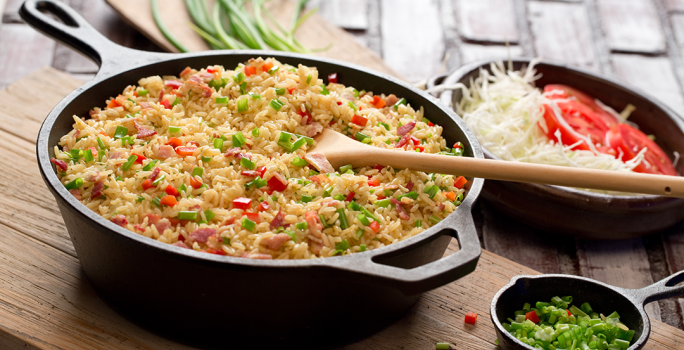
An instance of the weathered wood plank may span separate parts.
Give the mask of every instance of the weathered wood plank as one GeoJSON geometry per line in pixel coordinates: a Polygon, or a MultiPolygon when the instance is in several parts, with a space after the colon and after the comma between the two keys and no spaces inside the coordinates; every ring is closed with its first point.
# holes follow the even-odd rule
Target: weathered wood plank
{"type": "Polygon", "coordinates": [[[364,30],[368,29],[368,0],[310,0],[306,7],[309,9],[318,8],[318,13],[329,22],[345,29],[356,30],[364,30]]]}
{"type": "Polygon", "coordinates": [[[12,82],[52,62],[53,52],[55,44],[52,40],[34,30],[34,29],[22,24],[3,24],[0,28],[0,87],[3,87],[12,82]]]}
{"type": "MultiPolygon", "coordinates": [[[[670,244],[664,244],[665,240],[665,236],[672,232],[673,233],[681,232],[684,227],[684,221],[672,227],[661,234],[660,233],[649,235],[642,238],[649,259],[649,263],[653,280],[658,281],[663,279],[676,271],[670,271],[668,262],[667,245],[675,246],[674,250],[680,250],[684,251],[684,245],[670,244]]],[[[661,311],[661,321],[674,327],[684,329],[684,323],[682,320],[682,315],[678,298],[666,298],[657,302],[661,311]]]]}
{"type": "Polygon", "coordinates": [[[461,33],[467,40],[495,42],[502,43],[506,42],[517,43],[519,38],[513,11],[513,4],[512,0],[481,0],[477,1],[463,0],[457,0],[456,10],[461,33]]]}
{"type": "Polygon", "coordinates": [[[522,47],[514,45],[509,47],[500,45],[484,45],[464,44],[459,47],[461,55],[461,60],[463,64],[479,60],[490,59],[499,59],[506,60],[509,58],[515,58],[523,56],[522,47]]]}
{"type": "MultiPolygon", "coordinates": [[[[594,241],[578,240],[577,245],[581,275],[587,277],[616,286],[626,288],[641,288],[653,283],[649,261],[641,238],[617,241],[594,241]]],[[[660,320],[660,309],[658,303],[651,303],[646,306],[646,311],[651,319],[660,320]]]]}
{"type": "Polygon", "coordinates": [[[439,15],[439,9],[435,0],[418,2],[410,0],[383,0],[381,4],[381,28],[383,58],[388,65],[401,74],[409,81],[413,82],[422,80],[440,71],[445,49],[442,29],[437,19],[439,15]]]}
{"type": "Polygon", "coordinates": [[[593,42],[591,29],[585,5],[578,3],[529,1],[528,6],[528,14],[534,39],[534,44],[536,55],[544,59],[559,61],[591,70],[601,69],[596,61],[596,55],[593,45],[587,44],[593,42]]]}
{"type": "Polygon", "coordinates": [[[663,0],[662,2],[666,9],[666,10],[671,11],[684,11],[684,0],[663,0]]]}
{"type": "Polygon", "coordinates": [[[650,0],[596,0],[609,47],[615,51],[643,52],[648,53],[660,53],[666,50],[665,40],[654,2],[650,0]]]}
{"type": "MultiPolygon", "coordinates": [[[[680,223],[667,230],[662,235],[663,244],[665,249],[665,253],[669,269],[669,273],[672,273],[684,270],[684,222],[680,222],[680,223]]],[[[677,298],[677,307],[678,315],[680,318],[684,316],[684,298],[677,298]]]]}
{"type": "Polygon", "coordinates": [[[616,77],[621,80],[638,88],[655,98],[663,102],[681,115],[684,115],[684,100],[680,86],[676,79],[670,60],[664,57],[650,57],[637,55],[617,54],[613,54],[611,57],[616,77]]]}

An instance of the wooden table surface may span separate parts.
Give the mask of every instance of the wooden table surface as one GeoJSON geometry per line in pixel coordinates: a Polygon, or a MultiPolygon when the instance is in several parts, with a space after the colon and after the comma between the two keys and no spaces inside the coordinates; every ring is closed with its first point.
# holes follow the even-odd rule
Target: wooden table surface
{"type": "MultiPolygon", "coordinates": [[[[538,57],[560,61],[609,75],[657,95],[676,111],[684,115],[684,97],[681,92],[684,81],[684,0],[595,0],[573,1],[497,0],[381,0],[312,0],[309,6],[319,6],[321,14],[330,21],[344,28],[383,58],[389,66],[409,81],[416,82],[438,73],[480,58],[513,56],[538,57]]],[[[606,242],[579,240],[536,229],[501,214],[481,200],[473,210],[483,248],[540,272],[582,275],[618,286],[633,288],[642,287],[684,268],[684,221],[662,232],[637,239],[606,242]]],[[[0,7],[4,6],[0,35],[0,88],[44,66],[51,66],[86,81],[97,71],[95,64],[23,24],[17,13],[21,0],[0,0],[0,7]]],[[[110,39],[125,46],[156,51],[160,49],[120,19],[103,0],[65,0],[110,39]]],[[[670,299],[650,304],[647,312],[653,318],[683,330],[684,299],[670,299]]],[[[0,220],[0,230],[9,229],[4,220],[0,220]]]]}

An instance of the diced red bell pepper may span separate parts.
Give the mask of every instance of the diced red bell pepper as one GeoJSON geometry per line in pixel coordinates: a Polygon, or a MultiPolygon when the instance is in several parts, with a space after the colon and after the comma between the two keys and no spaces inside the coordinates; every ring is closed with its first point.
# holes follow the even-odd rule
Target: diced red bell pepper
{"type": "Polygon", "coordinates": [[[254,170],[243,170],[242,172],[241,170],[241,175],[249,177],[255,177],[259,176],[259,172],[254,170]]]}
{"type": "Polygon", "coordinates": [[[466,313],[464,322],[470,324],[475,324],[477,320],[477,314],[473,312],[470,312],[466,313]]]}
{"type": "Polygon", "coordinates": [[[283,191],[287,188],[288,183],[284,176],[278,173],[274,173],[274,175],[269,179],[267,183],[270,189],[276,191],[282,192],[283,191]]]}
{"type": "Polygon", "coordinates": [[[421,140],[413,136],[410,137],[410,138],[413,144],[417,146],[418,145],[421,143],[421,140]]]}
{"type": "Polygon", "coordinates": [[[163,196],[160,200],[160,204],[166,205],[171,207],[177,205],[177,201],[175,196],[171,195],[166,195],[168,196],[163,196]]]}
{"type": "Polygon", "coordinates": [[[375,169],[379,171],[382,171],[385,167],[381,165],[377,164],[374,166],[374,170],[375,169]]]}
{"type": "Polygon", "coordinates": [[[368,181],[368,185],[372,187],[375,187],[380,185],[380,181],[377,179],[373,179],[368,181]]]}
{"type": "Polygon", "coordinates": [[[246,76],[250,76],[256,74],[256,67],[250,66],[245,66],[244,71],[244,72],[246,76]]]}
{"type": "Polygon", "coordinates": [[[425,152],[425,147],[423,146],[415,146],[415,149],[420,150],[420,152],[425,152]]]}
{"type": "Polygon", "coordinates": [[[454,144],[453,147],[453,148],[457,148],[459,149],[461,148],[461,144],[462,143],[458,142],[454,144]]]}
{"type": "Polygon", "coordinates": [[[345,200],[349,202],[352,201],[355,195],[355,193],[354,192],[350,192],[346,197],[345,200]]]}
{"type": "Polygon", "coordinates": [[[379,232],[380,226],[378,222],[377,221],[373,221],[369,226],[375,233],[379,232]]]}
{"type": "Polygon", "coordinates": [[[192,156],[197,148],[198,147],[177,147],[176,149],[176,153],[180,156],[192,156]]]}
{"type": "Polygon", "coordinates": [[[175,148],[183,145],[183,143],[179,138],[173,137],[167,141],[166,145],[170,145],[175,148]]]}
{"type": "Polygon", "coordinates": [[[239,197],[233,200],[233,207],[237,209],[240,209],[245,210],[251,208],[252,199],[247,198],[243,197],[239,197]]]}
{"type": "Polygon", "coordinates": [[[269,71],[274,65],[272,62],[267,62],[262,65],[262,71],[265,72],[269,71]]]}
{"type": "Polygon", "coordinates": [[[153,184],[153,180],[149,179],[145,179],[142,184],[141,187],[142,185],[143,190],[147,190],[147,189],[155,187],[153,184]]]}
{"type": "Polygon", "coordinates": [[[243,215],[246,216],[247,216],[247,218],[253,221],[258,224],[260,221],[259,215],[258,213],[244,212],[243,215]]]}
{"type": "Polygon", "coordinates": [[[139,96],[137,91],[133,91],[133,95],[136,97],[140,97],[139,96]]]}
{"type": "Polygon", "coordinates": [[[190,179],[190,183],[192,188],[196,189],[200,188],[202,186],[202,182],[195,179],[196,178],[191,176],[190,179]]]}
{"type": "Polygon", "coordinates": [[[288,87],[287,90],[289,94],[292,94],[293,92],[296,88],[294,87],[288,87]]]}
{"type": "MultiPolygon", "coordinates": [[[[208,68],[205,70],[209,73],[213,73],[211,74],[218,72],[218,70],[213,68],[208,68]]],[[[183,75],[182,73],[181,76],[183,75]]]]}
{"type": "Polygon", "coordinates": [[[226,255],[224,251],[222,250],[218,250],[208,247],[204,252],[212,254],[221,255],[226,255]]]}
{"type": "Polygon", "coordinates": [[[90,147],[86,149],[91,150],[92,154],[94,158],[97,158],[98,154],[97,148],[95,147],[90,147]]]}
{"type": "Polygon", "coordinates": [[[378,96],[377,95],[373,97],[373,101],[371,103],[373,106],[379,109],[384,107],[386,104],[384,100],[378,96]]]}
{"type": "Polygon", "coordinates": [[[338,80],[337,73],[332,73],[328,75],[328,79],[329,83],[338,83],[338,80]]]}
{"type": "MultiPolygon", "coordinates": [[[[113,99],[108,103],[107,108],[114,108],[122,106],[116,99],[113,99]]],[[[120,94],[119,96],[121,96],[120,94]]]]}
{"type": "Polygon", "coordinates": [[[351,122],[361,126],[365,126],[367,124],[368,120],[367,118],[359,115],[353,115],[352,119],[351,117],[351,122]]]}
{"type": "Polygon", "coordinates": [[[386,196],[382,195],[378,195],[377,198],[379,200],[381,200],[387,198],[386,196]]]}
{"type": "Polygon", "coordinates": [[[568,312],[568,317],[572,316],[571,312],[567,309],[566,310],[567,314],[568,312]]]}
{"type": "Polygon", "coordinates": [[[335,103],[338,105],[342,105],[342,102],[338,101],[335,103]]]}
{"type": "Polygon", "coordinates": [[[449,192],[443,192],[443,195],[449,199],[450,201],[454,201],[456,197],[455,192],[451,192],[451,191],[449,192]]]}
{"type": "MultiPolygon", "coordinates": [[[[136,158],[135,163],[142,164],[146,157],[145,157],[141,155],[136,153],[133,153],[131,154],[137,156],[137,160],[136,158]]],[[[93,152],[93,156],[96,156],[97,152],[93,152]]],[[[95,147],[90,147],[93,148],[95,147]]]]}
{"type": "Polygon", "coordinates": [[[461,189],[467,182],[467,179],[463,176],[459,176],[454,182],[454,186],[457,188],[461,189]]]}
{"type": "Polygon", "coordinates": [[[180,195],[179,194],[178,190],[171,185],[168,185],[165,190],[165,192],[169,195],[176,196],[180,195]]]}
{"type": "Polygon", "coordinates": [[[539,320],[537,313],[536,315],[536,311],[531,311],[527,313],[526,314],[526,319],[531,321],[536,324],[537,322],[538,324],[539,320]]]}
{"type": "Polygon", "coordinates": [[[256,169],[256,170],[259,174],[259,176],[263,178],[264,175],[267,169],[266,166],[261,166],[256,169]]]}
{"type": "Polygon", "coordinates": [[[164,99],[160,102],[165,108],[166,109],[172,109],[172,105],[169,101],[168,99],[164,99]]]}
{"type": "Polygon", "coordinates": [[[261,202],[258,208],[259,211],[266,211],[270,209],[270,204],[268,202],[264,201],[262,202],[261,202]]]}

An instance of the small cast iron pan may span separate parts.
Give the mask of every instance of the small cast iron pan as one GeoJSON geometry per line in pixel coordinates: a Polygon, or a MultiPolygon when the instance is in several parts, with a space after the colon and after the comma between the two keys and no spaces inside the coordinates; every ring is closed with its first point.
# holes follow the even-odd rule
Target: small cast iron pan
{"type": "Polygon", "coordinates": [[[630,350],[640,349],[646,344],[651,330],[649,318],[644,310],[644,305],[661,299],[678,296],[684,294],[684,285],[675,286],[684,279],[684,271],[680,271],[649,286],[639,289],[627,289],[613,286],[587,278],[569,275],[554,274],[538,275],[522,275],[513,277],[509,283],[496,293],[491,303],[490,316],[494,324],[500,347],[505,350],[533,350],[534,348],[520,341],[506,331],[502,324],[517,310],[526,302],[533,304],[539,301],[547,301],[556,296],[572,295],[573,299],[573,305],[580,305],[585,302],[589,302],[597,313],[609,314],[616,310],[620,316],[620,322],[624,323],[629,329],[635,331],[630,350]]]}
{"type": "Polygon", "coordinates": [[[72,129],[73,115],[88,118],[88,111],[144,77],[158,75],[176,75],[188,66],[197,68],[218,64],[231,68],[254,57],[273,57],[284,63],[317,67],[322,77],[337,72],[341,83],[373,91],[405,97],[412,106],[422,106],[432,121],[442,126],[448,143],[460,141],[466,145],[465,156],[483,158],[481,149],[475,137],[453,111],[443,107],[436,99],[400,80],[362,67],[333,60],[283,52],[257,51],[210,51],[182,54],[155,53],[133,50],[114,44],[95,30],[74,10],[57,1],[26,1],[19,12],[29,25],[93,59],[101,67],[95,78],[71,93],[52,110],[43,123],[37,141],[38,164],[45,183],[54,195],[84,272],[103,299],[130,320],[168,337],[195,345],[238,348],[270,347],[285,348],[322,348],[349,342],[382,329],[404,314],[422,293],[451,282],[473,271],[482,252],[470,212],[483,184],[483,179],[471,179],[468,195],[455,212],[437,225],[414,237],[382,248],[346,256],[304,260],[255,260],[201,253],[158,242],[115,225],[89,209],[73,197],[60,182],[49,160],[60,138],[72,129]],[[442,257],[452,238],[458,238],[461,250],[446,257],[442,257]],[[52,19],[40,11],[51,13],[63,22],[52,19]]]}
{"type": "MultiPolygon", "coordinates": [[[[584,239],[620,239],[637,237],[662,230],[684,219],[684,199],[649,195],[620,196],[584,191],[568,187],[487,180],[483,189],[483,198],[504,213],[530,225],[552,232],[558,232],[584,239]]],[[[541,77],[535,82],[539,89],[548,84],[564,84],[577,88],[600,100],[617,111],[622,111],[629,103],[637,107],[628,120],[635,123],[647,134],[655,134],[658,145],[673,159],[674,151],[684,155],[684,120],[671,109],[649,95],[613,79],[588,71],[542,60],[534,67],[541,77]]],[[[480,69],[490,70],[492,60],[484,60],[468,64],[450,73],[437,75],[427,80],[428,88],[441,84],[449,86],[459,82],[470,87],[471,80],[479,77],[480,69]]],[[[453,106],[459,103],[462,97],[461,89],[447,90],[440,94],[440,100],[448,106],[453,106]]],[[[515,71],[527,66],[532,59],[516,59],[511,61],[515,71]]],[[[483,147],[485,158],[498,159],[495,155],[483,147]]],[[[684,175],[684,162],[680,161],[676,166],[679,173],[684,175]]]]}

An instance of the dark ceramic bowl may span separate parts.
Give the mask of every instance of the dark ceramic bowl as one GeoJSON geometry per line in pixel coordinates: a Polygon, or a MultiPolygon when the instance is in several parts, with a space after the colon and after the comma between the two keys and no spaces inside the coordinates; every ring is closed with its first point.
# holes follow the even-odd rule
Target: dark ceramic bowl
{"type": "MultiPolygon", "coordinates": [[[[565,187],[547,185],[486,180],[483,190],[483,198],[503,212],[532,226],[585,239],[621,239],[641,236],[667,228],[684,218],[684,199],[649,195],[637,195],[621,196],[596,193],[565,187]]],[[[674,160],[674,151],[684,155],[684,122],[675,112],[651,96],[612,79],[584,70],[542,61],[534,67],[541,76],[536,84],[540,89],[549,84],[565,84],[585,92],[620,112],[630,103],[636,107],[629,120],[635,123],[647,134],[654,134],[658,145],[674,160]]],[[[459,82],[469,86],[471,79],[477,78],[481,68],[490,70],[491,60],[469,63],[444,77],[436,76],[429,80],[431,86],[437,84],[452,85],[459,82]]],[[[462,98],[461,90],[447,91],[440,93],[441,101],[450,106],[457,104],[462,98]]],[[[530,63],[529,59],[513,60],[513,69],[518,70],[530,63]]],[[[498,159],[494,154],[483,148],[485,158],[498,159]]],[[[684,162],[679,162],[676,169],[680,174],[684,172],[684,162]]]]}
{"type": "Polygon", "coordinates": [[[38,163],[45,183],[54,195],[83,269],[98,292],[111,306],[134,322],[172,338],[203,346],[240,348],[320,348],[349,342],[385,327],[402,315],[422,293],[451,282],[473,271],[481,251],[471,213],[471,209],[484,182],[480,179],[473,180],[463,204],[451,215],[434,227],[416,236],[380,249],[345,256],[305,260],[256,260],[206,254],[161,243],[117,226],[89,209],[73,197],[60,182],[50,162],[54,147],[62,136],[72,129],[74,114],[88,119],[88,110],[145,76],[177,74],[187,66],[200,67],[216,64],[232,67],[253,57],[273,57],[282,62],[317,67],[322,76],[337,72],[341,83],[405,97],[412,105],[422,106],[434,122],[443,126],[451,143],[460,141],[467,145],[466,156],[483,158],[478,142],[459,117],[434,98],[402,81],[362,67],[331,60],[290,53],[261,51],[212,51],[183,54],[152,53],[133,50],[112,43],[96,31],[72,9],[57,1],[26,1],[19,11],[23,19],[40,31],[70,46],[96,61],[101,67],[95,78],[67,96],[47,116],[41,128],[37,142],[38,163]],[[459,240],[460,251],[441,258],[453,236],[459,240]],[[49,12],[63,22],[53,20],[42,12],[49,12]]]}
{"type": "Polygon", "coordinates": [[[613,286],[590,279],[582,277],[568,275],[541,275],[531,276],[525,275],[513,277],[509,283],[497,292],[491,303],[490,316],[494,324],[500,348],[506,350],[533,350],[534,348],[520,341],[506,331],[502,324],[527,302],[533,305],[538,301],[549,301],[552,297],[569,295],[573,297],[573,305],[580,305],[585,302],[589,303],[597,313],[609,314],[616,310],[620,317],[620,321],[635,332],[629,349],[634,350],[643,348],[649,338],[650,330],[650,321],[644,309],[645,305],[651,302],[684,294],[684,285],[675,286],[684,279],[684,271],[680,271],[662,280],[642,289],[626,289],[613,286]]]}

